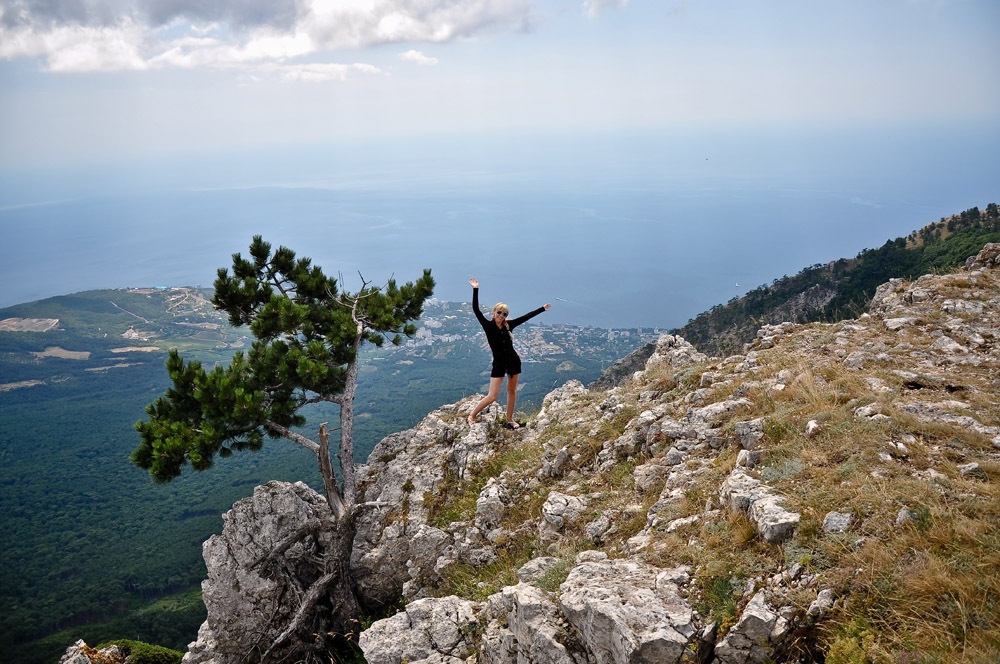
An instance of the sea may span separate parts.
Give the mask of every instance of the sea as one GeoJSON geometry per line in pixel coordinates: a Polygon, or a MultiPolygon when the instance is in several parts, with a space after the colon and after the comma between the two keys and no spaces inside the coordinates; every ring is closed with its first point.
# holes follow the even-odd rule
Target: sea
{"type": "Polygon", "coordinates": [[[310,258],[350,291],[365,283],[406,282],[431,268],[439,300],[469,301],[469,278],[479,279],[483,304],[506,301],[515,315],[551,303],[546,322],[613,328],[675,328],[700,313],[806,267],[856,255],[954,213],[1000,201],[1000,130],[972,126],[882,130],[639,131],[582,135],[460,136],[349,142],[160,156],[0,174],[0,307],[96,288],[211,286],[218,269],[230,265],[232,253],[245,253],[254,235],[310,258]]]}

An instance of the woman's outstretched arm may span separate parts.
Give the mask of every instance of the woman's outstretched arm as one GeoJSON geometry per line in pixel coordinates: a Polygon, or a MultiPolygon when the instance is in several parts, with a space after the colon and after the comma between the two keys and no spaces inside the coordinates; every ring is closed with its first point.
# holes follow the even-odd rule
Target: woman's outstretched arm
{"type": "Polygon", "coordinates": [[[487,325],[489,321],[480,310],[478,294],[479,283],[477,279],[470,277],[469,282],[473,289],[472,306],[476,317],[483,326],[487,325]]]}

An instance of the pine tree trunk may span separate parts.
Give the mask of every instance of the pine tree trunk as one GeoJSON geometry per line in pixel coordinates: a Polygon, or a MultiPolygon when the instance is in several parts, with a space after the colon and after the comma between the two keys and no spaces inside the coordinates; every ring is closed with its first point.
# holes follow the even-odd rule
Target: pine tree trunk
{"type": "Polygon", "coordinates": [[[363,340],[363,327],[359,324],[358,333],[354,343],[354,356],[348,364],[346,374],[344,387],[341,397],[340,418],[341,434],[339,456],[343,482],[343,492],[344,500],[350,510],[356,503],[356,475],[353,454],[353,445],[354,401],[357,385],[359,356],[361,344],[363,340]]]}

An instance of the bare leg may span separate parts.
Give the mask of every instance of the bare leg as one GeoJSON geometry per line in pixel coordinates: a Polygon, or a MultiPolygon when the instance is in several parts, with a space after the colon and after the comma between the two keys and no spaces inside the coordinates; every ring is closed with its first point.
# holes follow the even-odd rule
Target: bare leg
{"type": "Polygon", "coordinates": [[[507,396],[506,415],[507,421],[513,423],[514,419],[515,409],[517,397],[517,385],[519,377],[519,374],[508,375],[507,388],[507,396]]]}
{"type": "Polygon", "coordinates": [[[476,418],[481,411],[496,401],[499,395],[503,377],[490,377],[489,392],[484,398],[479,401],[470,414],[468,418],[469,424],[474,424],[476,418]]]}

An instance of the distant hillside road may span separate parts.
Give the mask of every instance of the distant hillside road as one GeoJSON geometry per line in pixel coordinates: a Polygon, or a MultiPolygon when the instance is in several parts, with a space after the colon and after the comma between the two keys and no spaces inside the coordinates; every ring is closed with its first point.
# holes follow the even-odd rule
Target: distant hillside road
{"type": "Polygon", "coordinates": [[[58,326],[59,319],[12,318],[11,318],[0,320],[0,331],[11,332],[46,332],[58,326]]]}

